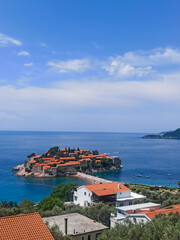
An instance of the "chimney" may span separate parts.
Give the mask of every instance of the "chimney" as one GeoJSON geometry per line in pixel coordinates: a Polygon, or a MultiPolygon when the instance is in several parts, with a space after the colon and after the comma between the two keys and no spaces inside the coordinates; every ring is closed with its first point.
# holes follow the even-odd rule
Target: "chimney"
{"type": "Polygon", "coordinates": [[[121,189],[121,185],[119,183],[118,185],[118,189],[121,189]]]}
{"type": "Polygon", "coordinates": [[[65,220],[65,235],[67,235],[68,229],[68,224],[67,226],[68,222],[68,218],[67,217],[63,220],[65,220]]]}

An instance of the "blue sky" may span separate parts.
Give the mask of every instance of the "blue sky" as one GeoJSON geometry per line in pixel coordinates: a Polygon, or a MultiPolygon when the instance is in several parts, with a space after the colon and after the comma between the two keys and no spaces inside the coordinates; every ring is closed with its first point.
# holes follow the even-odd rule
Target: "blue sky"
{"type": "Polygon", "coordinates": [[[180,4],[178,0],[171,1],[161,0],[157,1],[131,0],[51,0],[26,1],[0,0],[0,130],[7,130],[89,131],[140,132],[158,132],[164,130],[170,130],[179,127],[180,117],[180,19],[179,13],[180,4]]]}

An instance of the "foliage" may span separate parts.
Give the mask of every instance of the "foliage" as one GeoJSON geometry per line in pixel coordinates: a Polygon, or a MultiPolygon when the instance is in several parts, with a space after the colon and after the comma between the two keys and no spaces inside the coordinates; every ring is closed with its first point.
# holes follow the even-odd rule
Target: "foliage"
{"type": "Polygon", "coordinates": [[[55,240],[70,240],[72,239],[68,236],[64,236],[62,232],[60,230],[58,226],[59,225],[54,224],[56,225],[50,226],[48,222],[46,222],[46,224],[51,233],[55,240]]]}
{"type": "Polygon", "coordinates": [[[9,202],[5,201],[1,201],[0,206],[0,217],[6,216],[13,215],[21,213],[27,213],[34,212],[36,210],[35,203],[31,201],[27,200],[29,199],[25,199],[23,200],[18,204],[15,202],[11,201],[9,202]]]}
{"type": "Polygon", "coordinates": [[[35,156],[35,153],[31,153],[31,154],[27,156],[27,158],[31,158],[31,157],[35,156]]]}
{"type": "Polygon", "coordinates": [[[18,209],[20,213],[27,213],[34,212],[34,208],[35,204],[33,201],[29,201],[28,199],[25,199],[21,201],[18,205],[18,208],[20,209],[18,209]]]}
{"type": "Polygon", "coordinates": [[[101,160],[101,164],[102,164],[104,168],[109,167],[111,165],[110,161],[106,158],[105,157],[101,160]]]}
{"type": "Polygon", "coordinates": [[[144,199],[135,201],[135,204],[139,203],[148,202],[152,202],[160,204],[163,207],[169,206],[175,204],[180,204],[180,192],[178,192],[177,188],[162,187],[141,185],[131,184],[126,184],[126,186],[130,188],[133,192],[139,193],[144,195],[147,197],[144,199]]]}
{"type": "Polygon", "coordinates": [[[48,152],[50,155],[50,157],[54,157],[59,150],[59,148],[60,147],[56,146],[51,148],[48,150],[48,152]]]}
{"type": "Polygon", "coordinates": [[[98,155],[99,154],[98,150],[93,150],[92,153],[94,155],[98,155]]]}
{"type": "Polygon", "coordinates": [[[51,210],[56,206],[63,207],[63,201],[58,198],[55,198],[51,196],[47,197],[40,201],[40,203],[38,205],[38,210],[44,211],[51,210]]]}
{"type": "Polygon", "coordinates": [[[18,206],[16,202],[11,201],[9,202],[5,201],[1,201],[0,204],[0,208],[14,208],[18,206]]]}
{"type": "Polygon", "coordinates": [[[86,163],[88,162],[84,163],[85,164],[81,163],[80,165],[80,169],[81,167],[82,172],[84,172],[89,169],[89,165],[86,163]]]}
{"type": "Polygon", "coordinates": [[[133,224],[129,222],[130,223],[124,224],[119,224],[114,228],[110,230],[103,232],[98,238],[98,240],[171,240],[178,240],[180,236],[180,216],[177,214],[172,214],[172,213],[167,216],[162,214],[155,217],[152,221],[145,224],[141,223],[142,224],[133,224]]]}
{"type": "Polygon", "coordinates": [[[78,205],[74,205],[74,204],[69,205],[63,204],[65,205],[61,208],[62,207],[54,207],[52,210],[48,211],[41,211],[40,213],[42,217],[46,217],[58,215],[73,213],[78,213],[83,215],[94,220],[103,224],[109,227],[110,225],[110,217],[111,213],[115,213],[115,207],[106,205],[103,203],[97,203],[99,204],[88,206],[90,207],[82,207],[78,205]]]}
{"type": "Polygon", "coordinates": [[[65,186],[65,184],[61,184],[54,188],[51,194],[49,195],[54,198],[59,198],[64,202],[68,201],[72,201],[73,199],[73,195],[74,187],[77,185],[70,183],[66,184],[65,186]]]}
{"type": "Polygon", "coordinates": [[[25,160],[24,164],[25,168],[28,162],[28,160],[25,160]]]}

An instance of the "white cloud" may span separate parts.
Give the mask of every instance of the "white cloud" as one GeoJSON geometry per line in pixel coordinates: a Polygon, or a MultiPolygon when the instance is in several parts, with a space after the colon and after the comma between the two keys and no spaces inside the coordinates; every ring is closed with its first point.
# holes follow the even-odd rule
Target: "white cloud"
{"type": "Polygon", "coordinates": [[[153,72],[151,66],[141,67],[135,67],[131,65],[119,62],[115,60],[114,60],[108,65],[103,67],[109,74],[110,75],[115,75],[121,78],[124,77],[131,77],[136,76],[141,77],[150,73],[153,72]]]}
{"type": "Polygon", "coordinates": [[[21,46],[23,44],[18,40],[14,39],[4,34],[0,33],[0,45],[1,47],[5,47],[11,45],[21,46]]]}
{"type": "Polygon", "coordinates": [[[60,111],[62,109],[69,109],[72,111],[80,109],[100,109],[102,110],[108,108],[114,113],[119,112],[121,108],[136,108],[143,105],[144,109],[147,102],[153,104],[161,104],[175,106],[175,105],[180,107],[180,73],[172,76],[159,76],[159,80],[155,80],[142,82],[136,81],[123,81],[119,82],[97,81],[74,81],[57,83],[55,87],[48,88],[38,87],[28,87],[18,88],[11,86],[4,86],[0,87],[0,109],[3,111],[14,111],[20,114],[29,114],[31,115],[43,112],[51,111],[55,113],[60,111]]]}
{"type": "Polygon", "coordinates": [[[91,68],[90,62],[89,59],[72,59],[74,60],[60,61],[51,61],[46,64],[61,73],[76,72],[81,73],[91,68]]]}
{"type": "Polygon", "coordinates": [[[111,57],[102,67],[104,69],[108,72],[109,75],[114,76],[119,78],[126,77],[132,77],[136,76],[138,77],[142,77],[158,70],[156,69],[161,66],[168,66],[176,64],[180,64],[180,51],[177,49],[168,48],[162,49],[163,48],[159,48],[154,50],[146,51],[128,52],[123,55],[119,55],[115,57],[111,57]]]}
{"type": "Polygon", "coordinates": [[[29,67],[30,67],[34,65],[31,61],[31,63],[25,63],[24,66],[29,67]]]}
{"type": "Polygon", "coordinates": [[[17,55],[20,56],[29,56],[31,54],[29,52],[25,51],[20,51],[20,53],[19,51],[17,55]]]}

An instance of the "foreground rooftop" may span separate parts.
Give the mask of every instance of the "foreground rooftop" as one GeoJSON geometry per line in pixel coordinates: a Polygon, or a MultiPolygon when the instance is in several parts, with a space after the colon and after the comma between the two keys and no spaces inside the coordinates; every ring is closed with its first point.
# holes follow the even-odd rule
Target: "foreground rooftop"
{"type": "Polygon", "coordinates": [[[55,224],[57,224],[62,232],[65,233],[65,220],[67,217],[67,234],[70,235],[77,235],[85,233],[103,230],[108,229],[107,227],[100,223],[86,217],[78,213],[71,213],[73,214],[68,214],[50,217],[43,218],[44,222],[49,222],[49,225],[52,226],[55,224]]]}
{"type": "Polygon", "coordinates": [[[47,227],[40,216],[39,213],[29,213],[31,214],[16,215],[14,216],[0,217],[0,239],[3,240],[54,240],[54,239],[47,227]]]}

